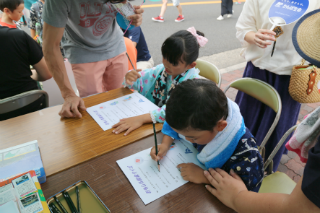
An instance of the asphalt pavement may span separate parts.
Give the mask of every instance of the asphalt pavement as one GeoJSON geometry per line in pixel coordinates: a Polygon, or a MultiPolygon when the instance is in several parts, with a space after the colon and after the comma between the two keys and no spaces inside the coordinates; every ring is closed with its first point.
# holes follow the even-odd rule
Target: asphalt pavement
{"type": "MultiPolygon", "coordinates": [[[[220,1],[207,1],[185,0],[181,0],[183,13],[185,17],[184,22],[174,22],[178,15],[178,11],[176,7],[172,6],[168,6],[164,17],[164,22],[162,23],[152,21],[152,17],[158,16],[160,12],[162,1],[153,2],[149,0],[146,0],[143,17],[143,22],[141,26],[144,34],[151,54],[156,64],[161,63],[162,59],[161,50],[161,46],[165,39],[174,33],[192,26],[205,34],[209,41],[205,47],[200,49],[200,57],[207,56],[232,50],[237,49],[241,47],[240,42],[235,38],[236,31],[235,26],[238,18],[242,10],[244,3],[240,4],[234,4],[233,7],[234,12],[233,17],[219,21],[216,18],[221,14],[221,6],[220,1]],[[188,5],[183,5],[183,3],[189,3],[193,2],[196,4],[188,5]]],[[[130,2],[134,5],[139,5],[141,0],[137,0],[130,2]]],[[[232,61],[234,56],[230,55],[230,60],[232,61]]]]}

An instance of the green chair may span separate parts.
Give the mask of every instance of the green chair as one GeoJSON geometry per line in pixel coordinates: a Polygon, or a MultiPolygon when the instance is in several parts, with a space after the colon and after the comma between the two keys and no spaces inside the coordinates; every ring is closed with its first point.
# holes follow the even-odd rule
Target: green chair
{"type": "Polygon", "coordinates": [[[199,69],[200,71],[199,75],[208,79],[216,83],[219,88],[221,84],[221,75],[217,67],[213,64],[207,61],[201,60],[202,59],[197,59],[196,63],[198,64],[195,67],[199,69]]]}
{"type": "MultiPolygon", "coordinates": [[[[269,138],[278,122],[281,114],[282,105],[280,97],[277,91],[270,85],[265,82],[261,81],[257,79],[249,78],[242,78],[232,82],[225,90],[225,92],[231,87],[239,90],[253,97],[262,102],[271,108],[277,113],[274,121],[263,141],[260,146],[259,149],[264,159],[264,147],[269,138]]],[[[283,193],[290,194],[293,190],[296,185],[294,181],[284,173],[280,172],[272,173],[273,169],[273,163],[272,159],[278,151],[288,136],[296,128],[294,126],[286,132],[272,152],[264,164],[264,171],[266,171],[267,175],[263,180],[260,188],[259,193],[283,193]]]]}
{"type": "Polygon", "coordinates": [[[273,168],[273,164],[272,160],[288,136],[296,129],[297,125],[296,125],[292,127],[291,127],[283,136],[280,140],[277,145],[272,152],[269,157],[265,162],[264,165],[264,169],[267,173],[268,177],[267,175],[263,180],[260,188],[259,193],[278,193],[291,194],[296,185],[296,183],[289,177],[284,173],[280,172],[278,172],[272,173],[273,168]]]}
{"type": "Polygon", "coordinates": [[[0,99],[0,114],[4,114],[21,108],[30,104],[37,100],[42,96],[46,97],[45,98],[44,108],[49,106],[48,100],[48,95],[45,91],[39,90],[32,90],[27,92],[26,92],[10,97],[4,99],[0,99]]]}
{"type": "Polygon", "coordinates": [[[279,120],[281,113],[282,107],[282,103],[280,97],[278,93],[272,86],[267,83],[257,79],[251,78],[241,78],[232,82],[225,88],[224,92],[226,93],[229,88],[231,87],[243,92],[255,98],[268,106],[276,112],[276,116],[273,123],[270,128],[262,142],[259,148],[259,150],[263,158],[264,158],[265,149],[265,145],[275,128],[279,120]]]}
{"type": "Polygon", "coordinates": [[[261,186],[259,190],[259,193],[276,193],[291,194],[296,185],[296,183],[289,177],[284,173],[280,172],[276,172],[264,178],[262,182],[261,186]]]}

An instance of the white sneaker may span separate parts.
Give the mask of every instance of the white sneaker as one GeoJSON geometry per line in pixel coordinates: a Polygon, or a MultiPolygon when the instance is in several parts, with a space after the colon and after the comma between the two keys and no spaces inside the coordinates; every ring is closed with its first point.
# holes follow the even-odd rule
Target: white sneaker
{"type": "Polygon", "coordinates": [[[232,14],[227,14],[227,18],[231,18],[232,16],[232,14]]]}
{"type": "Polygon", "coordinates": [[[224,20],[224,18],[221,14],[217,19],[218,20],[224,20]]]}

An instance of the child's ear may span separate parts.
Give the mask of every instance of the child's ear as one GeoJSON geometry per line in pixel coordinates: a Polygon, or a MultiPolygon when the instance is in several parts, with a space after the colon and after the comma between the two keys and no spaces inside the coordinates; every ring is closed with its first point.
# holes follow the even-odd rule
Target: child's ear
{"type": "Polygon", "coordinates": [[[196,62],[192,62],[189,66],[188,64],[188,69],[194,68],[195,67],[197,63],[196,62]]]}
{"type": "Polygon", "coordinates": [[[218,121],[217,125],[217,129],[219,132],[224,130],[224,129],[227,125],[227,121],[225,120],[222,120],[218,121]]]}
{"type": "Polygon", "coordinates": [[[11,12],[8,8],[4,8],[3,11],[3,13],[10,13],[11,12]]]}

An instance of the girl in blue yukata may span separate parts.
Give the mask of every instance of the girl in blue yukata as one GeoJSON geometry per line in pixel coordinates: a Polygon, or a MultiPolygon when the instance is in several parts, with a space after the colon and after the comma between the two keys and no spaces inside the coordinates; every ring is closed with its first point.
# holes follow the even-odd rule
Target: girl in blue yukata
{"type": "MultiPolygon", "coordinates": [[[[245,125],[239,109],[238,105],[226,97],[224,93],[211,81],[203,79],[194,79],[183,82],[176,87],[167,103],[166,112],[166,122],[164,123],[162,131],[164,135],[162,143],[158,145],[158,155],[155,154],[155,148],[153,147],[150,154],[154,160],[160,160],[165,156],[174,140],[186,140],[191,142],[198,150],[197,158],[207,169],[212,168],[220,168],[229,173],[229,172],[238,174],[244,182],[248,190],[258,192],[264,175],[262,158],[257,148],[255,139],[245,125]]],[[[177,166],[180,169],[183,179],[195,183],[199,183],[210,184],[208,180],[204,175],[204,170],[198,166],[192,163],[184,163],[177,166]]]]}
{"type": "Polygon", "coordinates": [[[165,40],[161,48],[163,59],[163,63],[153,68],[144,70],[140,72],[132,70],[126,74],[123,84],[124,85],[131,89],[137,90],[141,94],[157,105],[159,108],[146,114],[129,118],[123,119],[118,123],[113,126],[113,133],[118,134],[126,130],[124,136],[146,123],[158,122],[163,123],[165,118],[166,103],[175,87],[182,82],[188,79],[199,78],[199,70],[195,68],[197,59],[199,55],[199,48],[204,46],[209,41],[205,38],[203,33],[196,31],[194,27],[191,27],[186,30],[182,30],[175,33],[165,40]]]}

